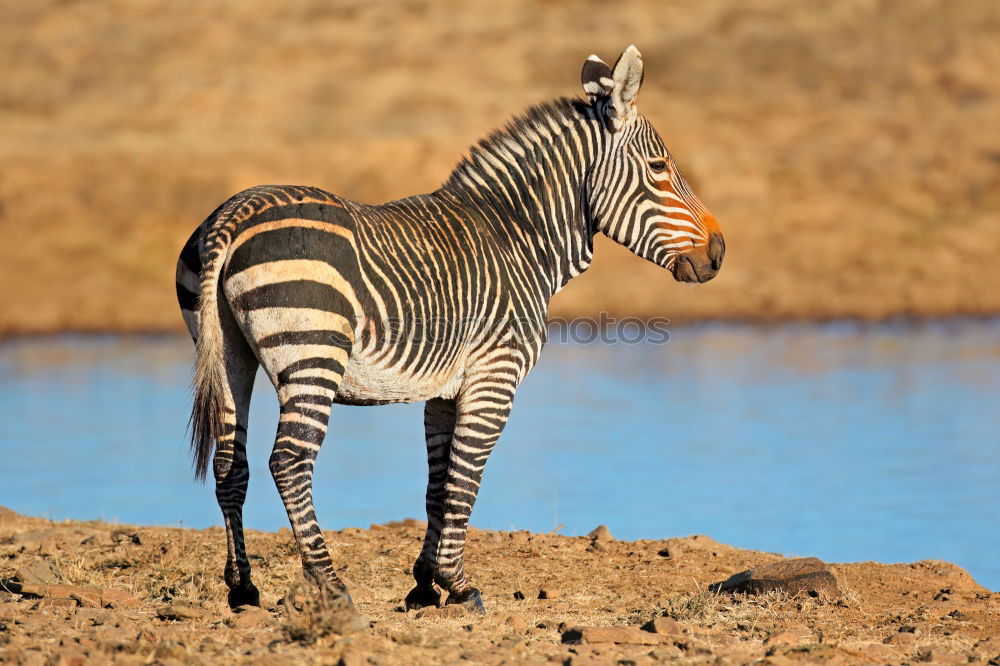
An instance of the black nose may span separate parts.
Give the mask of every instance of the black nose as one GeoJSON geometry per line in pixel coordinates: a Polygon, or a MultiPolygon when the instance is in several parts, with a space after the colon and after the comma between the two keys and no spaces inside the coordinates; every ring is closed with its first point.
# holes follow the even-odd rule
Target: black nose
{"type": "Polygon", "coordinates": [[[711,262],[712,267],[716,270],[720,270],[725,254],[725,244],[724,237],[718,233],[712,233],[710,239],[708,249],[708,256],[711,262]]]}

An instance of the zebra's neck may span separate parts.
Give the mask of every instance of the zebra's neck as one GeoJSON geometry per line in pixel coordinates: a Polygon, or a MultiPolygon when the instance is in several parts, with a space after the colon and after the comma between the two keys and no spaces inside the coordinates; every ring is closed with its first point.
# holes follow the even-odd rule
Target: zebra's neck
{"type": "Polygon", "coordinates": [[[508,234],[512,245],[522,245],[524,257],[536,266],[549,297],[589,266],[593,252],[593,230],[587,214],[587,173],[603,141],[601,128],[590,106],[580,101],[561,99],[532,108],[473,147],[468,157],[460,162],[441,189],[487,215],[501,234],[508,234]]]}

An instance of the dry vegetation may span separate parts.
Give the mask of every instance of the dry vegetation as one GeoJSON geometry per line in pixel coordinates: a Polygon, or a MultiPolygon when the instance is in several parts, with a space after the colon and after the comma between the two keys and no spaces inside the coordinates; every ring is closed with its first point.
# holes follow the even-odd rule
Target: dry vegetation
{"type": "Polygon", "coordinates": [[[556,314],[627,313],[675,318],[815,318],[998,313],[1000,265],[994,258],[1000,239],[1000,5],[992,0],[853,0],[841,2],[779,0],[619,3],[515,0],[501,3],[310,1],[296,3],[134,0],[0,2],[0,63],[6,76],[0,90],[0,224],[3,230],[0,333],[75,330],[180,330],[171,284],[177,250],[192,228],[222,200],[244,186],[265,182],[308,182],[358,200],[378,201],[435,188],[468,144],[530,103],[559,95],[575,95],[581,60],[593,50],[610,59],[632,41],[642,49],[648,70],[641,104],[727,232],[728,264],[712,284],[685,289],[660,270],[603,241],[594,268],[558,297],[556,314]]]}
{"type": "MultiPolygon", "coordinates": [[[[288,529],[274,533],[249,532],[248,546],[264,609],[233,613],[225,605],[225,589],[221,580],[225,536],[221,529],[124,528],[100,523],[57,523],[23,517],[0,507],[0,579],[15,577],[18,571],[47,562],[77,596],[0,593],[0,661],[31,664],[119,663],[400,664],[430,663],[499,663],[644,664],[666,661],[725,664],[858,663],[996,663],[1000,658],[1000,634],[1000,595],[979,587],[966,572],[951,564],[930,561],[911,564],[833,564],[840,597],[715,594],[707,586],[745,568],[782,560],[778,555],[735,549],[704,537],[627,542],[610,539],[471,530],[469,569],[490,607],[489,615],[452,614],[452,610],[404,613],[399,605],[412,583],[408,570],[421,540],[422,526],[414,521],[327,533],[338,567],[368,621],[349,632],[341,621],[310,609],[308,595],[292,595],[291,613],[279,599],[301,583],[300,562],[288,529]],[[594,640],[572,645],[573,627],[608,627],[603,636],[624,636],[622,643],[594,640]],[[667,631],[652,635],[637,628],[653,618],[666,618],[667,631]],[[108,590],[120,591],[107,604],[108,590]],[[88,596],[86,587],[105,592],[88,596]]],[[[585,629],[584,635],[599,640],[601,633],[585,629]]]]}

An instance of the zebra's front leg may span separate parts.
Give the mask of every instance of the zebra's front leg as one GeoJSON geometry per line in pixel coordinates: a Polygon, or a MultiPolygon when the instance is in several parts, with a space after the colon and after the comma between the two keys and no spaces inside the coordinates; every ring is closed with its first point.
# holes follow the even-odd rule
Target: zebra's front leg
{"type": "Polygon", "coordinates": [[[479,489],[485,464],[508,418],[516,385],[514,381],[503,382],[503,371],[497,371],[485,379],[467,385],[462,391],[456,404],[456,421],[449,454],[447,475],[444,486],[443,517],[437,553],[435,581],[449,593],[445,604],[461,604],[479,612],[486,612],[479,590],[471,586],[464,573],[464,551],[469,520],[479,489]]]}
{"type": "Polygon", "coordinates": [[[279,393],[280,416],[275,445],[269,460],[269,467],[288,515],[291,528],[301,556],[305,578],[317,586],[325,599],[340,602],[353,611],[353,603],[345,585],[336,573],[314,511],[312,487],[314,463],[327,430],[333,392],[315,387],[302,387],[304,392],[291,395],[279,393]]]}
{"type": "Polygon", "coordinates": [[[426,495],[427,526],[422,549],[413,567],[413,574],[416,584],[405,599],[406,608],[410,610],[440,605],[440,594],[434,584],[439,543],[443,521],[444,499],[452,436],[454,431],[456,411],[455,401],[450,399],[432,399],[425,404],[424,421],[428,463],[428,481],[426,495]]]}

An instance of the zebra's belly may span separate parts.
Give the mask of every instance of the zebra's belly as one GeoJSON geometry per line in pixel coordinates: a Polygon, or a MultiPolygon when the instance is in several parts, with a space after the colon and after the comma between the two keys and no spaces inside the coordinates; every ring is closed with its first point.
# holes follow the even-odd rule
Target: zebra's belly
{"type": "Polygon", "coordinates": [[[335,402],[340,404],[355,405],[373,405],[422,401],[437,397],[452,398],[457,392],[462,380],[462,373],[454,367],[446,369],[436,374],[414,374],[403,369],[383,366],[364,356],[356,353],[350,359],[343,378],[338,388],[335,402]]]}

